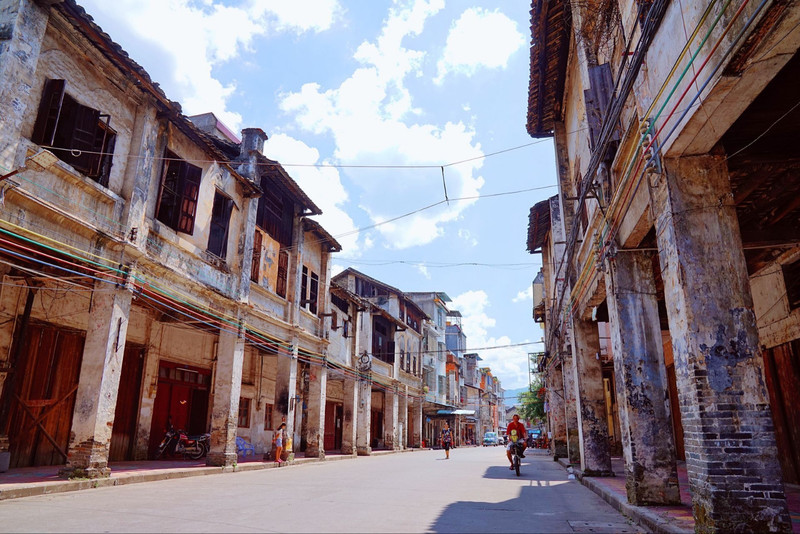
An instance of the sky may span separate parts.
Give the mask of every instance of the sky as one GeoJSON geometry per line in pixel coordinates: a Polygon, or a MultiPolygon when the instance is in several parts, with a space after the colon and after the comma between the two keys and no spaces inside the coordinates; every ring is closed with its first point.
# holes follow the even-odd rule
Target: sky
{"type": "Polygon", "coordinates": [[[212,112],[234,132],[257,126],[269,135],[264,154],[280,163],[324,213],[316,219],[342,244],[343,250],[334,257],[333,275],[349,266],[404,291],[444,291],[452,300],[447,307],[461,312],[468,352],[477,352],[506,390],[528,386],[527,353],[541,351],[542,330],[532,319],[531,283],[541,267],[541,256],[526,252],[529,207],[557,193],[552,141],[531,139],[525,131],[529,69],[530,3],[523,0],[119,0],[78,0],[99,26],[158,82],[171,100],[179,102],[186,115],[212,112]]]}

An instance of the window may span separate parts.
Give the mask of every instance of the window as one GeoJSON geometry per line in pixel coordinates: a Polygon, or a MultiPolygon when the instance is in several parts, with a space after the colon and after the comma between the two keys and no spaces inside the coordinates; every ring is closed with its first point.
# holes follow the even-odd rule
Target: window
{"type": "Polygon", "coordinates": [[[43,146],[52,148],[55,155],[81,173],[104,186],[108,186],[109,177],[116,138],[116,134],[110,126],[110,115],[80,104],[65,92],[66,84],[64,79],[47,79],[45,84],[32,136],[32,141],[43,146]]]}
{"type": "Polygon", "coordinates": [[[261,266],[262,244],[262,235],[260,230],[256,229],[254,231],[253,253],[251,267],[251,281],[258,283],[261,281],[260,272],[261,266]]]}
{"type": "Polygon", "coordinates": [[[379,316],[373,317],[373,356],[387,363],[394,364],[394,352],[395,348],[394,343],[389,336],[390,329],[394,329],[387,320],[379,316]]]}
{"type": "Polygon", "coordinates": [[[308,301],[309,299],[309,311],[314,314],[318,313],[317,312],[318,300],[319,282],[319,278],[317,274],[312,272],[311,276],[308,301]]]}
{"type": "Polygon", "coordinates": [[[292,202],[281,193],[276,182],[270,176],[264,175],[261,179],[261,186],[263,193],[258,202],[256,224],[281,244],[285,246],[291,246],[292,242],[293,208],[292,202]]]}
{"type": "Polygon", "coordinates": [[[800,307],[800,261],[795,261],[794,263],[783,265],[782,269],[788,302],[790,311],[800,307]]]}
{"type": "Polygon", "coordinates": [[[249,398],[241,397],[240,396],[237,424],[238,427],[243,428],[250,428],[250,404],[251,400],[249,398]]]}
{"type": "Polygon", "coordinates": [[[175,154],[168,150],[165,151],[159,204],[156,218],[177,232],[181,232],[189,234],[193,233],[195,216],[202,170],[198,167],[192,165],[181,159],[175,154]]]}
{"type": "Polygon", "coordinates": [[[277,275],[276,286],[276,292],[280,297],[286,298],[287,292],[288,271],[289,259],[289,255],[287,250],[281,250],[279,253],[277,275]]]}
{"type": "Polygon", "coordinates": [[[207,251],[222,259],[226,258],[230,219],[234,203],[232,199],[216,190],[215,194],[210,225],[210,230],[207,251]]]}
{"type": "Polygon", "coordinates": [[[302,270],[301,285],[301,307],[308,309],[311,313],[316,314],[317,312],[319,287],[319,276],[314,272],[309,270],[307,266],[303,266],[302,270]]]}
{"type": "Polygon", "coordinates": [[[264,430],[273,430],[273,425],[272,421],[273,417],[273,404],[265,404],[265,415],[264,430]]]}

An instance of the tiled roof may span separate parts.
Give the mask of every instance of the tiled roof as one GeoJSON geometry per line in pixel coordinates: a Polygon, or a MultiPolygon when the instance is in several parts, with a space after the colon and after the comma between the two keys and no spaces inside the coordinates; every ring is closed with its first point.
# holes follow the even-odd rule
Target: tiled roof
{"type": "Polygon", "coordinates": [[[528,102],[527,131],[533,138],[552,137],[555,122],[561,120],[564,86],[572,26],[570,4],[564,0],[533,0],[531,12],[531,31],[532,41],[530,51],[530,76],[528,102]]]}

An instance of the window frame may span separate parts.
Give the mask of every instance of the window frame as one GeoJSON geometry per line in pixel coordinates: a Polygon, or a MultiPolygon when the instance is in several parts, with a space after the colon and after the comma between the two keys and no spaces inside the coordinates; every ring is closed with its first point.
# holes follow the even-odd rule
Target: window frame
{"type": "Polygon", "coordinates": [[[246,397],[240,397],[239,402],[238,412],[237,419],[237,428],[250,428],[250,415],[251,399],[246,397]],[[242,424],[243,420],[247,424],[242,424]]]}
{"type": "Polygon", "coordinates": [[[200,186],[202,179],[202,168],[190,164],[168,149],[165,149],[162,164],[161,179],[159,187],[159,194],[155,218],[175,231],[193,235],[200,186]],[[168,190],[168,184],[174,180],[174,185],[168,190]]]}
{"type": "Polygon", "coordinates": [[[209,223],[209,235],[206,251],[221,259],[226,260],[229,237],[231,219],[235,203],[232,198],[217,188],[215,192],[211,216],[209,223]]]}
{"type": "Polygon", "coordinates": [[[117,133],[110,125],[111,115],[82,104],[66,91],[67,85],[64,79],[48,79],[44,83],[31,138],[33,142],[52,150],[58,158],[71,166],[80,173],[104,187],[108,187],[116,142],[117,133]]]}

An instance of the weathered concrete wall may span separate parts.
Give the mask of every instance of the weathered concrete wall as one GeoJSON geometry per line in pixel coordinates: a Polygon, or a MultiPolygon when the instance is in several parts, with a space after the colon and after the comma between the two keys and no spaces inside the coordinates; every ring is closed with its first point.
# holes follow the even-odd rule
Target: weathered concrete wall
{"type": "Polygon", "coordinates": [[[680,504],[675,451],[668,402],[668,387],[662,345],[656,290],[649,253],[621,250],[608,264],[606,280],[614,360],[616,392],[622,438],[628,501],[634,505],[655,504],[680,504]]]}
{"type": "Polygon", "coordinates": [[[237,463],[237,450],[235,440],[236,436],[242,377],[242,367],[244,355],[244,339],[239,333],[220,330],[212,402],[210,407],[211,413],[211,428],[210,449],[206,461],[208,465],[228,466],[237,463]]]}
{"type": "Polygon", "coordinates": [[[110,293],[105,283],[97,281],[95,287],[90,314],[81,364],[80,379],[75,402],[66,467],[61,471],[62,476],[95,478],[109,476],[108,457],[119,383],[124,353],[125,340],[131,301],[131,292],[124,288],[110,293]]]}
{"type": "Polygon", "coordinates": [[[567,457],[567,434],[564,395],[564,386],[561,366],[555,366],[549,370],[547,377],[547,389],[549,430],[551,434],[551,451],[555,459],[567,457]]]}
{"type": "Polygon", "coordinates": [[[572,329],[574,339],[573,348],[573,359],[577,406],[578,424],[581,458],[581,469],[586,476],[612,476],[605,402],[602,377],[602,368],[599,356],[600,348],[596,324],[573,318],[572,329]]]}
{"type": "Polygon", "coordinates": [[[370,422],[371,418],[372,394],[371,381],[368,376],[366,379],[359,380],[356,385],[358,392],[358,403],[356,423],[356,446],[358,455],[370,455],[372,450],[370,422]]]}
{"type": "Polygon", "coordinates": [[[306,400],[307,410],[307,420],[305,426],[305,440],[306,444],[305,457],[325,458],[324,444],[325,422],[325,411],[327,395],[327,368],[323,366],[312,365],[309,369],[309,395],[306,400]]]}
{"type": "Polygon", "coordinates": [[[724,159],[718,155],[666,160],[666,172],[655,193],[658,217],[658,248],[674,355],[689,476],[696,524],[699,531],[748,530],[752,531],[791,530],[764,375],[753,306],[737,218],[724,159]]]}

